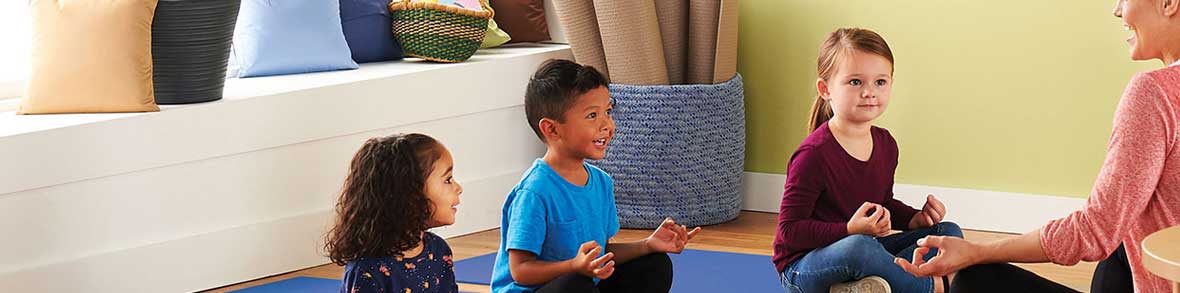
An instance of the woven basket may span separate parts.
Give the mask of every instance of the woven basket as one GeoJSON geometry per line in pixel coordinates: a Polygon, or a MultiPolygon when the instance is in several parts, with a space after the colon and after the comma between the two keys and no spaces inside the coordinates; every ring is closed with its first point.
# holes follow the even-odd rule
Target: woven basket
{"type": "Polygon", "coordinates": [[[204,102],[218,100],[222,98],[230,49],[241,0],[160,0],[156,8],[152,26],[152,37],[153,79],[156,104],[183,104],[204,102]]]}
{"type": "Polygon", "coordinates": [[[612,115],[616,124],[616,134],[604,159],[593,163],[611,175],[615,184],[616,203],[621,227],[651,229],[657,227],[665,217],[673,217],[678,223],[691,226],[715,224],[735,219],[740,211],[742,198],[741,179],[743,173],[745,146],[745,119],[742,79],[739,75],[724,83],[714,84],[642,86],[613,84],[608,88],[616,104],[612,115]]]}
{"type": "Polygon", "coordinates": [[[427,2],[411,2],[407,0],[396,0],[389,5],[391,12],[393,33],[406,55],[437,62],[462,62],[471,57],[479,48],[487,32],[488,22],[494,15],[492,8],[488,5],[487,0],[481,0],[482,11],[471,10],[449,5],[427,2]]]}

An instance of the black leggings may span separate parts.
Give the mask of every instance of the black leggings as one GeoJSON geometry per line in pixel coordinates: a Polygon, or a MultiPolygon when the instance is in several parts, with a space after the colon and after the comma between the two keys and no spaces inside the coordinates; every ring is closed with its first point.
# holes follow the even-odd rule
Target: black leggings
{"type": "Polygon", "coordinates": [[[1108,258],[1098,263],[1095,269],[1090,289],[1092,293],[1112,293],[1133,292],[1133,280],[1126,252],[1124,247],[1121,244],[1108,258]]]}
{"type": "Polygon", "coordinates": [[[547,283],[536,291],[536,293],[597,293],[632,292],[669,292],[672,283],[673,271],[670,258],[665,253],[655,253],[639,257],[621,265],[617,265],[614,272],[609,278],[601,280],[596,286],[591,278],[578,274],[569,274],[563,275],[547,283]]]}
{"type": "MultiPolygon", "coordinates": [[[[952,283],[950,292],[956,293],[969,292],[1076,292],[1076,291],[1049,280],[1043,278],[1033,273],[1009,264],[986,264],[972,266],[960,271],[952,283]]],[[[1095,269],[1090,289],[1094,293],[1112,293],[1133,292],[1133,283],[1125,248],[1121,246],[1106,259],[1100,262],[1095,269]]]]}
{"type": "Polygon", "coordinates": [[[974,265],[959,271],[952,282],[949,292],[954,293],[983,292],[1079,292],[1062,285],[1041,277],[1031,272],[1007,263],[998,263],[996,264],[984,264],[974,265]]]}

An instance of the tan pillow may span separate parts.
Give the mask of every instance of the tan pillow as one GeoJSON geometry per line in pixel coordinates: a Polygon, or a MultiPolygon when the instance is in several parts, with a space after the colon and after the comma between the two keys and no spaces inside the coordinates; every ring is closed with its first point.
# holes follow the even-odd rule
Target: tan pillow
{"type": "Polygon", "coordinates": [[[152,79],[151,26],[157,0],[32,0],[29,4],[33,25],[31,50],[30,71],[27,87],[17,114],[121,112],[160,111],[155,103],[152,79]]]}

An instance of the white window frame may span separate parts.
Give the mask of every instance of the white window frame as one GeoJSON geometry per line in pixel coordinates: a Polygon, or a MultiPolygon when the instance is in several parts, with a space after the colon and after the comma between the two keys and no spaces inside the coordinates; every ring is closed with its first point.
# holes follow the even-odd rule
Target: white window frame
{"type": "Polygon", "coordinates": [[[28,1],[17,1],[0,1],[0,41],[6,44],[4,48],[0,48],[0,64],[0,70],[6,71],[10,70],[18,72],[6,72],[0,73],[0,112],[14,111],[19,105],[20,98],[23,94],[27,73],[29,53],[28,49],[31,42],[31,20],[29,16],[28,1]]]}

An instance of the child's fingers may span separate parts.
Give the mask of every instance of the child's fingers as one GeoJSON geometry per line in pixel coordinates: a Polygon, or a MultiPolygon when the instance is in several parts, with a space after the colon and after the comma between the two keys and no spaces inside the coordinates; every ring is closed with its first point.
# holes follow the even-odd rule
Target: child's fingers
{"type": "Polygon", "coordinates": [[[601,268],[597,268],[593,270],[593,272],[597,278],[601,279],[605,279],[609,277],[613,274],[614,270],[614,266],[615,262],[611,261],[607,263],[601,268]]]}
{"type": "Polygon", "coordinates": [[[597,268],[601,266],[605,263],[612,261],[613,257],[613,253],[608,253],[602,256],[601,256],[594,259],[590,262],[590,266],[593,268],[597,268]]]}
{"type": "Polygon", "coordinates": [[[873,207],[873,204],[869,202],[865,202],[857,209],[853,216],[853,218],[861,217],[862,216],[866,214],[869,210],[869,209],[873,207]]]}
{"type": "Polygon", "coordinates": [[[686,239],[691,240],[701,231],[701,228],[699,227],[697,227],[687,233],[688,238],[686,239]]]}
{"type": "Polygon", "coordinates": [[[939,200],[931,194],[932,195],[928,195],[928,202],[933,210],[937,211],[939,215],[945,215],[946,211],[946,208],[944,204],[939,200]]]}
{"type": "Polygon", "coordinates": [[[588,241],[581,244],[578,251],[583,254],[588,254],[590,250],[591,250],[598,247],[597,242],[592,240],[588,241]]]}

